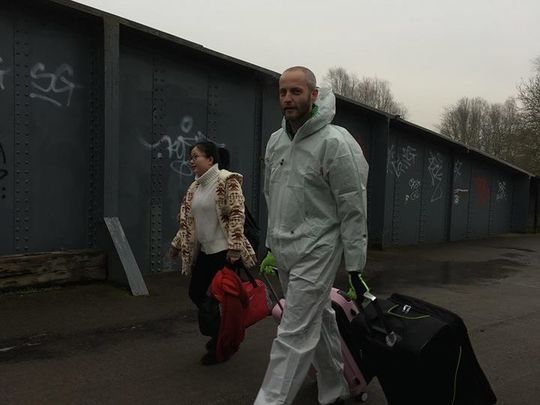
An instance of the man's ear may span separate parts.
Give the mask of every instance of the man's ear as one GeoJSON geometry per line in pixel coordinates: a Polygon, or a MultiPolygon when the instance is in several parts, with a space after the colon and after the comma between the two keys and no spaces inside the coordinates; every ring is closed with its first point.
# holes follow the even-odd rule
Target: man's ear
{"type": "Polygon", "coordinates": [[[316,87],[315,89],[313,89],[311,93],[312,101],[314,102],[316,101],[318,97],[319,91],[316,87]]]}

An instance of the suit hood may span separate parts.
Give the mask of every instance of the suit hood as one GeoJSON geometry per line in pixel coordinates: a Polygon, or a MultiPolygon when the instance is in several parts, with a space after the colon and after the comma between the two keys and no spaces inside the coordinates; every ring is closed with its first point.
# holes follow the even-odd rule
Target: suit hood
{"type": "MultiPolygon", "coordinates": [[[[325,126],[331,123],[335,115],[336,109],[335,105],[336,101],[335,96],[331,89],[323,87],[319,89],[319,93],[317,99],[314,104],[315,108],[311,111],[313,115],[299,128],[292,141],[298,141],[315,133],[325,126]]],[[[287,124],[285,118],[282,119],[282,128],[287,132],[287,124]]]]}

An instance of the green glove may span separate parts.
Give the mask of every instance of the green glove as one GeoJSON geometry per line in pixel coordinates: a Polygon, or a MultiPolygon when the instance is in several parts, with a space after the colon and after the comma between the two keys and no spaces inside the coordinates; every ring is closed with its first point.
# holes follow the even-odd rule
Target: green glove
{"type": "Polygon", "coordinates": [[[362,300],[365,292],[369,292],[369,288],[363,279],[360,272],[349,272],[349,283],[350,287],[347,293],[347,297],[352,300],[356,300],[360,296],[362,300]]]}
{"type": "Polygon", "coordinates": [[[275,259],[271,251],[268,251],[267,255],[266,256],[262,261],[260,267],[260,273],[263,273],[269,275],[274,275],[275,273],[274,269],[276,265],[275,259]]]}

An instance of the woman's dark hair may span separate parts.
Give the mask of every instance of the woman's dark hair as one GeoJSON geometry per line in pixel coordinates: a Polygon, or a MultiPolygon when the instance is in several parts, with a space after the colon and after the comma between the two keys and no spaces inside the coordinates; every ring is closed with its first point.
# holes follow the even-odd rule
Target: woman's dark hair
{"type": "Polygon", "coordinates": [[[229,170],[230,162],[230,155],[229,151],[225,148],[224,147],[220,147],[218,148],[219,160],[219,168],[229,170]]]}
{"type": "Polygon", "coordinates": [[[213,162],[214,164],[219,163],[220,160],[217,146],[212,142],[208,141],[204,142],[199,142],[191,146],[190,150],[190,154],[193,149],[196,148],[203,154],[208,158],[213,158],[213,162]]]}

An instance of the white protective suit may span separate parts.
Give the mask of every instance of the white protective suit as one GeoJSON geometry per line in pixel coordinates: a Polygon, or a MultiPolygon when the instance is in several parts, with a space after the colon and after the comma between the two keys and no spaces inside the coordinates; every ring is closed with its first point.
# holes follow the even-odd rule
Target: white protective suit
{"type": "Polygon", "coordinates": [[[325,404],[350,395],[344,378],[339,334],[329,295],[339,266],[343,259],[347,271],[362,271],[365,265],[367,241],[366,216],[366,191],[368,165],[358,144],[346,129],[330,124],[335,114],[335,97],[330,89],[321,89],[311,117],[292,138],[287,132],[285,119],[281,129],[272,134],[266,149],[265,162],[265,194],[269,215],[268,220],[267,243],[275,258],[286,301],[284,312],[271,351],[269,365],[261,388],[254,404],[291,404],[313,363],[316,369],[320,404],[325,404]]]}

